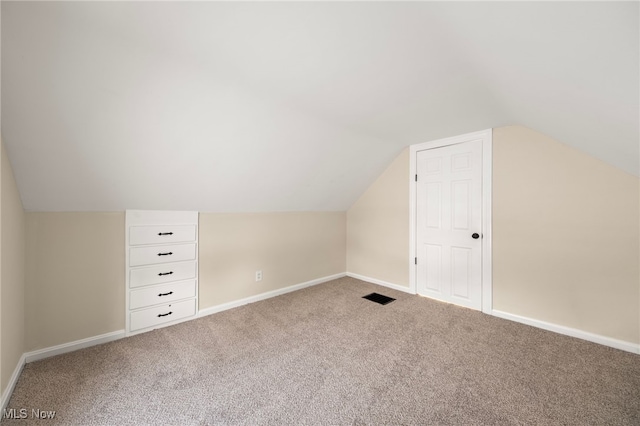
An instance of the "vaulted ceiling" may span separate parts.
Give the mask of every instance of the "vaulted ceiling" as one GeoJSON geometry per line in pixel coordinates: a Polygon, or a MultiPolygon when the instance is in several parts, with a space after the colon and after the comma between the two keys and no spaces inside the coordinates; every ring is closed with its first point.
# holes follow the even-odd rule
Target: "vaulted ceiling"
{"type": "Polygon", "coordinates": [[[129,209],[176,209],[225,212],[347,209],[402,149],[411,144],[509,124],[523,124],[584,151],[630,173],[639,174],[639,103],[640,83],[639,10],[637,2],[394,3],[67,2],[2,2],[2,136],[12,163],[25,208],[34,211],[109,211],[129,209]]]}

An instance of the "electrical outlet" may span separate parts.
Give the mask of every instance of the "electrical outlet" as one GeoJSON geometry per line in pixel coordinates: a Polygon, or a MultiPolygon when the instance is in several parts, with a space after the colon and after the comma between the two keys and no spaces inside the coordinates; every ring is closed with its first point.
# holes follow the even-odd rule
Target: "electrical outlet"
{"type": "Polygon", "coordinates": [[[262,277],[263,275],[262,270],[259,270],[255,272],[255,282],[262,281],[262,277]]]}

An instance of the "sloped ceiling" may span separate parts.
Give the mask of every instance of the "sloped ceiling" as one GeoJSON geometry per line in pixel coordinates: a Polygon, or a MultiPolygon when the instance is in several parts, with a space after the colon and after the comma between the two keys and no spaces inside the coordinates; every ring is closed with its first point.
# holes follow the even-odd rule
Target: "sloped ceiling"
{"type": "Polygon", "coordinates": [[[11,159],[25,208],[32,211],[111,211],[129,209],[176,209],[229,212],[308,210],[346,210],[406,145],[503,125],[526,125],[637,175],[639,167],[639,3],[432,3],[387,3],[23,2],[2,2],[2,135],[11,159]]]}

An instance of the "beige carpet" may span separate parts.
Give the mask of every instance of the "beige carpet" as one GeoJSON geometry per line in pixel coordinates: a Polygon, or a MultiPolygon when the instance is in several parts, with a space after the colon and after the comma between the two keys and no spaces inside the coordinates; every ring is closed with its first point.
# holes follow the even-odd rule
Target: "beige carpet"
{"type": "Polygon", "coordinates": [[[22,374],[8,407],[57,411],[54,420],[4,420],[3,425],[26,424],[122,425],[126,424],[219,425],[231,424],[314,425],[412,424],[640,425],[640,356],[556,334],[351,279],[345,278],[160,330],[28,364],[22,374]],[[399,299],[383,307],[360,297],[374,291],[399,299]]]}

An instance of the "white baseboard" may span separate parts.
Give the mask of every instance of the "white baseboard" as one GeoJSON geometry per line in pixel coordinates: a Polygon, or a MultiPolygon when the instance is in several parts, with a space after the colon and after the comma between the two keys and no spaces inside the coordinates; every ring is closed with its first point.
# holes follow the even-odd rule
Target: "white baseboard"
{"type": "MultiPolygon", "coordinates": [[[[53,356],[120,339],[125,337],[125,329],[71,342],[26,353],[23,356],[27,363],[32,362],[53,356]]],[[[346,273],[340,273],[280,289],[239,300],[216,306],[199,311],[197,317],[205,316],[239,306],[273,297],[290,292],[336,279],[344,277],[346,273]]]]}
{"type": "Polygon", "coordinates": [[[26,362],[26,356],[24,353],[20,358],[8,383],[6,388],[2,394],[0,409],[0,413],[3,413],[5,408],[6,408],[15,387],[17,383],[19,377],[26,362]]]}
{"type": "Polygon", "coordinates": [[[640,344],[620,340],[568,327],[546,322],[501,311],[494,310],[490,313],[494,316],[521,323],[550,331],[600,344],[636,354],[640,354],[640,344]]]}
{"type": "Polygon", "coordinates": [[[59,345],[30,352],[24,354],[27,363],[77,350],[101,344],[120,339],[125,337],[125,331],[122,330],[112,332],[59,345]]]}
{"type": "Polygon", "coordinates": [[[368,277],[353,273],[347,272],[346,275],[353,278],[359,279],[359,280],[379,285],[387,287],[396,290],[404,292],[411,294],[416,294],[408,287],[402,286],[384,281],[377,279],[368,277]]]}
{"type": "Polygon", "coordinates": [[[298,284],[275,290],[238,300],[226,303],[203,309],[198,312],[198,317],[203,317],[237,307],[248,304],[260,301],[305,288],[340,278],[346,276],[345,272],[333,275],[324,277],[298,284]]]}

